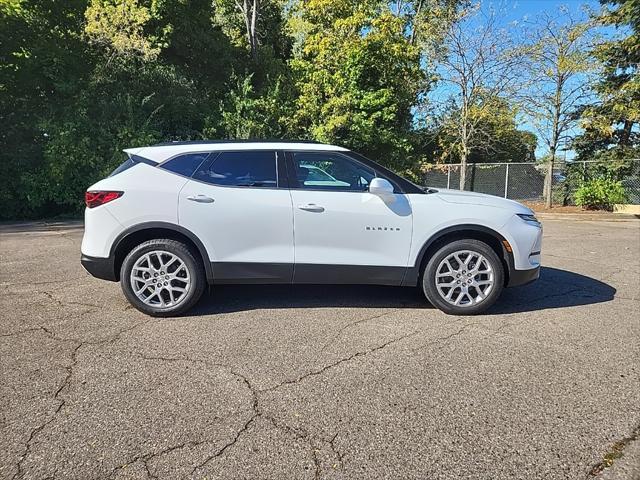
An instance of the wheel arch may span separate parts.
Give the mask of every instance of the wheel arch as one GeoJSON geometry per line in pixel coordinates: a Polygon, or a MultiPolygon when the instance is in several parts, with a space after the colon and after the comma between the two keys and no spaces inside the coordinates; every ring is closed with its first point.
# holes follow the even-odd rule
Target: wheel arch
{"type": "Polygon", "coordinates": [[[402,285],[413,286],[418,284],[425,266],[432,255],[444,245],[453,241],[463,239],[473,239],[482,241],[491,247],[502,261],[504,270],[504,281],[505,287],[509,282],[510,272],[514,267],[513,254],[507,250],[504,242],[508,242],[500,233],[486,226],[473,224],[462,224],[445,228],[439,231],[427,239],[420,249],[413,267],[409,268],[402,285]]]}
{"type": "Polygon", "coordinates": [[[205,270],[208,282],[212,282],[213,278],[213,273],[208,254],[204,245],[195,234],[183,227],[175,224],[164,222],[146,222],[129,228],[119,234],[113,243],[111,249],[110,256],[113,260],[113,267],[116,280],[119,280],[121,266],[128,253],[136,246],[145,241],[153,239],[164,238],[180,241],[192,248],[193,252],[197,254],[205,270]]]}

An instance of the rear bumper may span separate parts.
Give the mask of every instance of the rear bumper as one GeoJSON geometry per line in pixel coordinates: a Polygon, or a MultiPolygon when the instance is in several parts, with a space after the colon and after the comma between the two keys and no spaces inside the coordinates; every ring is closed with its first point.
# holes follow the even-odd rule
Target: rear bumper
{"type": "Polygon", "coordinates": [[[118,281],[114,270],[114,262],[112,258],[93,257],[82,254],[81,257],[81,263],[84,269],[94,277],[110,281],[118,281]]]}
{"type": "Polygon", "coordinates": [[[525,285],[530,283],[538,279],[540,274],[540,266],[532,269],[525,270],[521,270],[511,269],[509,273],[509,281],[507,287],[513,287],[525,285]]]}

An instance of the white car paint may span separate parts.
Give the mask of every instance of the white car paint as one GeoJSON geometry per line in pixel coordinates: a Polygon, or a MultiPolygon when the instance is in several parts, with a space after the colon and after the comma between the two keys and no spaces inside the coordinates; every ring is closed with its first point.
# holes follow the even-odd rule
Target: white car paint
{"type": "Polygon", "coordinates": [[[518,202],[494,196],[470,192],[442,189],[432,195],[409,195],[413,211],[414,232],[409,264],[414,263],[423,244],[436,233],[449,227],[465,224],[482,226],[500,233],[510,244],[513,250],[515,269],[526,270],[539,266],[539,256],[530,258],[531,252],[541,251],[542,229],[522,221],[516,214],[533,214],[531,210],[518,202]]]}
{"type": "Polygon", "coordinates": [[[390,201],[368,192],[331,192],[316,190],[291,190],[294,212],[295,248],[295,262],[305,264],[406,266],[412,237],[412,223],[411,206],[407,195],[398,194],[396,199],[390,201]],[[313,204],[323,211],[309,211],[303,207],[313,204]]]}
{"type": "Polygon", "coordinates": [[[179,224],[195,234],[205,244],[211,262],[294,263],[293,215],[291,197],[288,190],[282,189],[216,186],[193,180],[189,180],[182,189],[179,196],[179,224]],[[187,199],[199,195],[215,200],[211,203],[200,203],[187,199]]]}
{"type": "MultiPolygon", "coordinates": [[[[82,254],[92,257],[105,258],[110,255],[115,239],[132,227],[149,222],[159,222],[178,225],[193,233],[203,243],[210,262],[230,262],[414,267],[424,243],[444,229],[464,224],[482,226],[501,234],[511,245],[516,270],[528,270],[540,266],[540,252],[542,229],[524,221],[516,214],[532,214],[531,210],[516,202],[482,194],[445,190],[429,194],[395,194],[389,199],[366,192],[339,192],[277,188],[256,188],[217,186],[189,179],[152,165],[141,164],[93,184],[88,190],[116,190],[125,192],[122,197],[107,204],[86,210],[82,254]],[[201,203],[187,199],[200,194],[213,199],[211,203],[201,203]]],[[[226,150],[349,151],[341,147],[309,143],[269,143],[180,144],[128,149],[127,153],[161,163],[181,153],[226,150]]]]}

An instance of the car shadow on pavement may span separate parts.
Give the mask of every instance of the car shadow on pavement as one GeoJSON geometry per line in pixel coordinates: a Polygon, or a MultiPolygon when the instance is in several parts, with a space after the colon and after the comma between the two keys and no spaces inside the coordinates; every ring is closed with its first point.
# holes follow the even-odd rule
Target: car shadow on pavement
{"type": "MultiPolygon", "coordinates": [[[[212,287],[211,294],[205,296],[189,314],[194,315],[204,315],[263,309],[341,307],[360,308],[395,308],[434,309],[423,296],[418,288],[411,288],[359,285],[221,285],[212,287]]],[[[501,297],[487,313],[491,315],[532,311],[553,308],[561,308],[605,302],[612,300],[616,291],[613,287],[598,280],[569,271],[548,267],[542,267],[539,281],[525,286],[505,289],[501,297]]]]}
{"type": "Polygon", "coordinates": [[[549,267],[542,267],[540,277],[537,281],[525,286],[505,289],[501,297],[487,313],[492,314],[501,314],[580,306],[613,301],[616,289],[604,282],[587,276],[566,270],[549,267]]]}

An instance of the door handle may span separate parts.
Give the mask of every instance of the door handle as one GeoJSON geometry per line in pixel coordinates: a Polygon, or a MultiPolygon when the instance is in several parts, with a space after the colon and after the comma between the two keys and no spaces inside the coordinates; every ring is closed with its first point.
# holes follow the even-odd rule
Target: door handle
{"type": "Polygon", "coordinates": [[[205,195],[199,194],[200,195],[196,195],[188,196],[187,198],[188,200],[200,203],[213,203],[215,200],[212,198],[205,195]]]}
{"type": "Polygon", "coordinates": [[[313,212],[322,212],[325,210],[324,207],[314,204],[310,203],[310,204],[299,205],[298,208],[302,210],[313,212]]]}

